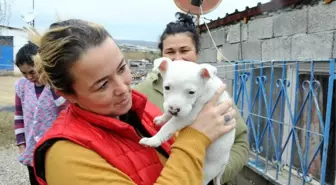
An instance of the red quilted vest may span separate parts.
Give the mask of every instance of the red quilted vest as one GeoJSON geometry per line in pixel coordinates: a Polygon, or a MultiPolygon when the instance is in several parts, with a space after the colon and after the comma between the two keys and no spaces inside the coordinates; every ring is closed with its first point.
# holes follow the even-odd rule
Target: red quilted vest
{"type": "MultiPolygon", "coordinates": [[[[138,143],[140,139],[134,128],[130,125],[117,119],[98,115],[84,110],[74,105],[69,105],[67,109],[60,114],[49,130],[37,144],[34,154],[34,159],[33,163],[35,174],[40,185],[47,185],[45,178],[45,155],[48,149],[58,140],[66,139],[71,141],[96,152],[114,167],[120,170],[126,174],[138,185],[153,185],[160,174],[163,166],[159,160],[156,150],[153,148],[143,146],[138,143]]],[[[147,101],[146,97],[137,92],[133,91],[132,94],[133,104],[131,109],[136,112],[143,126],[150,135],[154,135],[158,130],[154,125],[152,121],[154,117],[161,114],[160,110],[154,105],[147,101]]],[[[172,139],[161,146],[168,156],[170,152],[170,147],[172,139]]]]}

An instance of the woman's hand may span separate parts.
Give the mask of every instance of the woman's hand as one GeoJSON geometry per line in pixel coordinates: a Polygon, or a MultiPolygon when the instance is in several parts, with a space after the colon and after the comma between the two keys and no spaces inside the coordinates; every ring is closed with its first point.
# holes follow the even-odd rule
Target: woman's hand
{"type": "Polygon", "coordinates": [[[233,103],[232,99],[226,100],[217,105],[217,102],[219,98],[224,91],[226,87],[224,84],[216,93],[212,99],[205,105],[194,122],[191,127],[203,133],[212,141],[229,132],[235,128],[236,124],[235,115],[236,117],[236,111],[232,107],[233,103]]]}
{"type": "Polygon", "coordinates": [[[21,154],[25,151],[26,147],[26,145],[24,144],[22,144],[18,146],[19,150],[19,154],[21,154]]]}

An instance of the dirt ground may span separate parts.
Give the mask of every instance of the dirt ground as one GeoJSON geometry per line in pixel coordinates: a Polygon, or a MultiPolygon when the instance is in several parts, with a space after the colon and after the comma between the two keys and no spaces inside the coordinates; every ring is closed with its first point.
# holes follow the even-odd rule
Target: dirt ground
{"type": "Polygon", "coordinates": [[[1,146],[5,147],[15,143],[15,139],[13,126],[14,114],[12,111],[14,103],[14,94],[15,96],[14,85],[15,81],[21,77],[7,76],[0,76],[0,148],[1,146]]]}
{"type": "Polygon", "coordinates": [[[15,81],[19,79],[21,77],[7,76],[0,76],[0,106],[4,106],[13,105],[14,103],[14,85],[15,81]]]}

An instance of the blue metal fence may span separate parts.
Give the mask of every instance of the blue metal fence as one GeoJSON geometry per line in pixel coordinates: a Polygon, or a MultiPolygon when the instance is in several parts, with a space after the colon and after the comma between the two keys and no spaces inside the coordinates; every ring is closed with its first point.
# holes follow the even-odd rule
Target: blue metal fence
{"type": "Polygon", "coordinates": [[[245,119],[248,127],[248,137],[251,149],[251,157],[249,161],[249,166],[272,179],[283,184],[308,184],[316,182],[322,185],[326,184],[326,173],[330,127],[331,123],[334,82],[336,78],[335,73],[335,58],[327,61],[273,61],[269,62],[261,61],[239,61],[235,62],[234,84],[234,101],[240,109],[240,112],[245,119]],[[324,76],[325,84],[318,80],[319,75],[324,76]],[[323,70],[319,67],[319,71],[316,70],[317,66],[328,66],[323,70]],[[309,69],[302,73],[302,66],[309,67],[309,69]],[[323,96],[327,104],[323,105],[323,96]],[[323,95],[323,89],[327,92],[323,95]],[[314,171],[312,166],[317,169],[314,171]]]}

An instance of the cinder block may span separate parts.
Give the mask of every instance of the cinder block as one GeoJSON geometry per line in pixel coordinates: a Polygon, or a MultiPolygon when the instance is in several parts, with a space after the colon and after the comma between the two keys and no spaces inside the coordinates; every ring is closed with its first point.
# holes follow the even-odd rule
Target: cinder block
{"type": "Polygon", "coordinates": [[[243,60],[261,60],[261,41],[252,41],[250,42],[246,42],[242,43],[242,54],[243,60]]]}
{"type": "Polygon", "coordinates": [[[227,41],[232,44],[232,43],[236,43],[240,42],[240,40],[244,41],[247,40],[247,25],[240,22],[240,23],[233,25],[230,26],[228,30],[227,41]],[[242,25],[242,26],[240,25],[241,23],[242,25]]]}
{"type": "Polygon", "coordinates": [[[240,50],[239,46],[241,45],[238,43],[236,44],[225,44],[219,49],[224,56],[229,60],[231,61],[235,61],[239,59],[239,54],[240,50]]]}
{"type": "Polygon", "coordinates": [[[240,23],[237,24],[233,25],[232,24],[229,28],[228,32],[227,41],[230,43],[235,43],[240,42],[240,23]]]}
{"type": "Polygon", "coordinates": [[[327,31],[329,30],[336,29],[336,1],[333,2],[329,4],[323,4],[322,1],[317,6],[311,7],[308,10],[308,33],[319,32],[327,31]]]}
{"type": "Polygon", "coordinates": [[[219,46],[225,44],[226,36],[224,28],[218,28],[220,29],[216,29],[212,36],[213,36],[213,38],[217,46],[219,46]]]}
{"type": "Polygon", "coordinates": [[[273,34],[273,18],[271,17],[267,17],[265,18],[256,19],[254,20],[249,22],[248,25],[248,41],[253,41],[263,39],[267,39],[272,38],[273,34]]]}
{"type": "Polygon", "coordinates": [[[328,59],[332,57],[332,55],[333,33],[331,32],[327,33],[307,34],[301,34],[293,37],[292,40],[292,45],[291,49],[292,53],[291,58],[293,60],[319,60],[328,59]]]}
{"type": "Polygon", "coordinates": [[[214,48],[207,48],[209,49],[205,49],[201,52],[203,52],[202,55],[203,55],[201,59],[202,60],[201,63],[210,63],[217,62],[216,57],[217,59],[217,50],[214,48]]]}
{"type": "Polygon", "coordinates": [[[301,33],[306,33],[307,31],[308,22],[307,13],[308,8],[305,8],[301,10],[294,10],[290,12],[284,12],[280,14],[277,16],[275,16],[273,20],[274,36],[278,37],[279,36],[287,36],[296,34],[301,33]]]}
{"type": "Polygon", "coordinates": [[[199,52],[198,60],[197,61],[198,63],[202,63],[203,62],[205,57],[204,54],[204,49],[201,49],[199,52]]]}
{"type": "Polygon", "coordinates": [[[202,34],[201,33],[200,40],[200,46],[203,50],[204,49],[210,48],[211,44],[211,40],[207,32],[202,34]]]}
{"type": "MultiPolygon", "coordinates": [[[[227,84],[230,85],[230,83],[232,83],[233,78],[234,80],[234,68],[233,64],[234,64],[233,62],[229,63],[230,62],[220,62],[216,65],[217,69],[217,74],[220,78],[224,80],[225,78],[227,84]],[[232,81],[231,82],[230,82],[228,81],[232,81]]],[[[229,87],[232,88],[233,88],[233,87],[229,87]]],[[[232,84],[231,85],[232,86],[232,84]]]]}
{"type": "Polygon", "coordinates": [[[242,41],[242,42],[247,40],[248,38],[248,25],[242,22],[240,23],[242,24],[241,27],[242,41]]]}
{"type": "Polygon", "coordinates": [[[262,60],[290,60],[291,58],[290,51],[291,53],[291,38],[287,38],[289,37],[285,38],[275,38],[268,40],[262,41],[262,60]]]}

